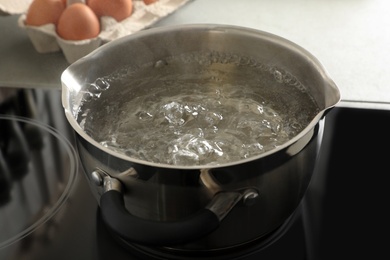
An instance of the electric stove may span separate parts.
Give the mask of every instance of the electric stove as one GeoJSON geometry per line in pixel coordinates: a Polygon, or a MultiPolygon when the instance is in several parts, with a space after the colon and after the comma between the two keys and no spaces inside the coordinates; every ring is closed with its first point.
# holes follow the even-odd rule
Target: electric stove
{"type": "Polygon", "coordinates": [[[315,260],[364,258],[369,259],[385,259],[387,254],[388,204],[390,192],[386,176],[390,173],[389,160],[390,135],[387,124],[390,119],[390,110],[337,106],[326,115],[324,133],[319,159],[309,187],[299,206],[283,225],[262,239],[230,251],[218,252],[201,252],[191,255],[174,252],[166,248],[153,248],[124,242],[108,231],[101,219],[98,205],[90,190],[75,149],[73,131],[66,121],[61,103],[61,91],[51,89],[0,89],[8,94],[0,100],[0,259],[199,259],[311,259],[315,260]]]}

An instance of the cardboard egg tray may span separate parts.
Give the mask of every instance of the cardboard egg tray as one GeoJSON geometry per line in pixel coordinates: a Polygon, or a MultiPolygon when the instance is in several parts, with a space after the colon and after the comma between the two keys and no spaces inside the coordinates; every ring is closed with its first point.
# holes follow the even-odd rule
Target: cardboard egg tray
{"type": "Polygon", "coordinates": [[[30,4],[32,0],[0,0],[0,14],[1,16],[12,15],[20,14],[26,11],[30,4]]]}
{"type": "Polygon", "coordinates": [[[101,18],[101,31],[98,37],[80,41],[73,41],[65,40],[57,35],[54,24],[48,24],[41,26],[29,26],[24,23],[26,17],[25,13],[20,16],[18,20],[19,27],[25,29],[36,51],[40,53],[46,53],[62,51],[67,61],[71,63],[86,55],[103,44],[113,40],[133,33],[141,30],[151,25],[166,16],[170,14],[191,0],[159,0],[153,4],[145,5],[142,0],[133,0],[133,11],[132,15],[118,23],[114,18],[106,16],[101,18]]]}

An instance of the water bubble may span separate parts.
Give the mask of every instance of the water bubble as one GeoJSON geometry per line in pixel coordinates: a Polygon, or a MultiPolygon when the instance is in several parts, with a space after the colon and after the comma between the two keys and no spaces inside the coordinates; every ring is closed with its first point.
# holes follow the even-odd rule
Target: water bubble
{"type": "Polygon", "coordinates": [[[107,90],[110,86],[109,82],[103,78],[99,78],[97,79],[96,79],[94,84],[98,89],[103,90],[107,90]]]}
{"type": "Polygon", "coordinates": [[[239,57],[239,65],[244,66],[250,64],[250,60],[251,61],[249,57],[241,56],[243,57],[239,57]]]}
{"type": "Polygon", "coordinates": [[[209,57],[211,62],[214,63],[220,63],[220,53],[215,51],[214,51],[210,53],[210,57],[209,57]]]}
{"type": "Polygon", "coordinates": [[[275,78],[276,81],[280,83],[283,83],[283,76],[281,72],[277,70],[274,70],[273,74],[275,78]]]}
{"type": "Polygon", "coordinates": [[[153,119],[153,115],[150,113],[146,111],[138,111],[135,115],[139,120],[144,121],[152,120],[153,119]]]}
{"type": "Polygon", "coordinates": [[[236,54],[232,54],[230,58],[230,62],[236,65],[240,65],[240,56],[236,54]]]}
{"type": "Polygon", "coordinates": [[[251,144],[244,144],[241,150],[240,149],[240,154],[242,158],[249,158],[255,155],[260,154],[263,152],[263,148],[265,147],[259,143],[253,143],[251,144]]]}
{"type": "Polygon", "coordinates": [[[256,68],[260,70],[260,71],[267,72],[265,71],[270,71],[270,67],[266,65],[261,63],[257,63],[256,68]]]}
{"type": "Polygon", "coordinates": [[[247,64],[251,67],[255,67],[258,66],[258,62],[253,58],[249,58],[249,63],[247,64]]]}
{"type": "Polygon", "coordinates": [[[102,91],[94,84],[90,84],[88,88],[87,89],[87,90],[91,97],[91,99],[94,98],[99,98],[101,94],[102,91]]]}
{"type": "Polygon", "coordinates": [[[167,64],[168,66],[168,62],[164,60],[159,60],[155,62],[154,67],[157,68],[161,68],[166,66],[167,64]]]}
{"type": "Polygon", "coordinates": [[[212,60],[211,56],[212,57],[210,53],[203,53],[200,55],[196,56],[198,64],[204,66],[208,66],[212,64],[212,60]]]}
{"type": "Polygon", "coordinates": [[[180,60],[185,64],[186,64],[194,62],[195,58],[194,59],[195,55],[191,54],[187,54],[189,53],[185,54],[181,54],[180,56],[180,60]]]}
{"type": "Polygon", "coordinates": [[[83,102],[88,102],[93,99],[94,95],[93,94],[89,92],[85,92],[84,94],[83,92],[82,101],[83,102]]]}

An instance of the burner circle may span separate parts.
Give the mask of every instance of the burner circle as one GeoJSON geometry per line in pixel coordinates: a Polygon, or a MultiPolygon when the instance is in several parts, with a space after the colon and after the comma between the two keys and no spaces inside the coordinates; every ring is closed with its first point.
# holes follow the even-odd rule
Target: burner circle
{"type": "Polygon", "coordinates": [[[229,248],[216,250],[179,250],[174,248],[164,247],[151,247],[140,245],[127,241],[116,234],[109,231],[109,232],[114,239],[131,254],[141,259],[150,260],[148,259],[162,260],[169,259],[176,260],[180,260],[184,259],[189,260],[199,260],[212,259],[216,260],[231,259],[247,259],[260,254],[264,250],[278,242],[290,229],[300,221],[302,216],[300,207],[299,206],[284,223],[269,234],[249,242],[229,248]]]}
{"type": "Polygon", "coordinates": [[[0,194],[6,197],[0,205],[0,217],[2,226],[0,236],[0,250],[26,237],[35,231],[54,216],[65,203],[69,196],[76,180],[76,175],[79,165],[76,152],[69,140],[56,129],[42,122],[29,118],[10,115],[0,115],[0,160],[0,170],[2,183],[7,189],[7,194],[0,194]]]}

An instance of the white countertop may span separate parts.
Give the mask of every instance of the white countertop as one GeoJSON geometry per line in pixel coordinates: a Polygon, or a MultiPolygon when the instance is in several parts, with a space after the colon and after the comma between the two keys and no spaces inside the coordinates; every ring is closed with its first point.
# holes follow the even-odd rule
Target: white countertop
{"type": "MultiPolygon", "coordinates": [[[[254,28],[272,33],[293,41],[309,51],[320,60],[340,89],[343,101],[362,101],[384,103],[390,103],[390,70],[387,66],[390,62],[390,1],[385,0],[227,0],[193,0],[172,14],[153,25],[160,26],[194,23],[208,23],[229,24],[254,28]]],[[[61,53],[49,54],[39,54],[35,52],[25,32],[17,27],[17,18],[12,15],[0,17],[1,38],[0,43],[0,87],[47,87],[60,88],[60,74],[68,65],[61,53]]]]}

